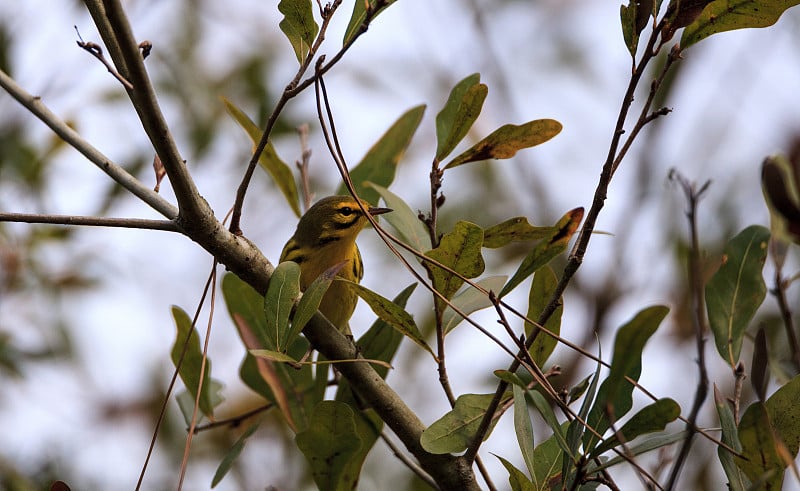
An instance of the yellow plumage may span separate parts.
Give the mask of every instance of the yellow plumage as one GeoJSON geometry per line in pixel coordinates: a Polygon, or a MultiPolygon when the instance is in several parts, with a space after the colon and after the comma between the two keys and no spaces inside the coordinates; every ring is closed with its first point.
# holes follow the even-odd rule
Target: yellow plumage
{"type": "MultiPolygon", "coordinates": [[[[355,242],[356,238],[368,221],[355,199],[349,196],[331,196],[322,199],[316,203],[301,217],[294,235],[283,248],[280,261],[295,261],[301,268],[300,286],[303,291],[324,272],[336,265],[344,263],[338,273],[339,277],[358,283],[363,275],[363,266],[359,250],[355,242]]],[[[322,300],[319,309],[324,316],[343,333],[350,336],[351,332],[348,323],[357,303],[357,297],[344,283],[335,281],[330,286],[322,300]]],[[[391,211],[387,208],[375,208],[362,201],[366,210],[373,216],[391,211]]]]}

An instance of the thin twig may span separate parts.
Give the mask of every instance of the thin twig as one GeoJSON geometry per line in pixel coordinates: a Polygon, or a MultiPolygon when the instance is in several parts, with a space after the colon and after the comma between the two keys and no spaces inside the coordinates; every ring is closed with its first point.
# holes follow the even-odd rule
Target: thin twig
{"type": "Polygon", "coordinates": [[[127,228],[176,232],[182,232],[175,222],[168,220],[158,220],[127,218],[96,217],[86,216],[58,215],[14,213],[6,213],[0,212],[0,222],[16,222],[74,226],[91,226],[121,228],[127,228]]]}
{"type": "Polygon", "coordinates": [[[330,7],[323,10],[323,21],[315,40],[293,78],[285,88],[275,106],[267,121],[265,128],[249,162],[244,175],[237,189],[229,231],[237,235],[242,235],[240,223],[244,199],[252,177],[261,155],[268,144],[274,126],[285,105],[300,92],[296,90],[303,75],[310,65],[324,39],[328,26],[333,15],[342,0],[335,0],[330,7]]]}
{"type": "MultiPolygon", "coordinates": [[[[628,446],[628,442],[625,436],[617,425],[617,420],[611,403],[608,403],[604,409],[605,414],[612,432],[616,437],[628,462],[635,463],[635,456],[628,446]]],[[[646,473],[641,472],[642,468],[638,464],[633,466],[637,476],[645,489],[652,490],[656,486],[661,489],[654,477],[646,473]]]]}
{"type": "Polygon", "coordinates": [[[431,476],[415,462],[408,457],[388,436],[383,430],[380,434],[381,438],[399,460],[423,481],[435,490],[440,490],[439,486],[431,476]]]}
{"type": "MultiPolygon", "coordinates": [[[[203,347],[201,363],[192,416],[186,440],[185,447],[180,470],[180,476],[178,486],[178,491],[182,489],[186,471],[188,467],[188,460],[192,442],[197,424],[200,402],[203,392],[203,388],[206,377],[206,373],[208,362],[207,355],[213,321],[216,299],[216,277],[217,263],[215,259],[213,265],[211,275],[211,299],[206,332],[203,347]]],[[[194,323],[191,328],[194,329],[194,323]]]]}
{"type": "MultiPolygon", "coordinates": [[[[158,434],[165,417],[167,406],[179,375],[179,371],[185,357],[191,337],[191,331],[183,342],[180,355],[177,361],[165,395],[161,405],[159,415],[156,422],[146,456],[137,483],[135,490],[140,491],[148,464],[153,452],[158,434]]],[[[191,324],[194,327],[199,317],[211,284],[214,277],[214,269],[216,269],[216,261],[214,261],[214,267],[209,275],[205,285],[191,324]]]]}
{"type": "Polygon", "coordinates": [[[73,26],[79,39],[76,44],[89,53],[101,62],[112,75],[128,90],[133,90],[133,85],[119,73],[107,59],[103,55],[102,49],[98,44],[91,42],[84,42],[78,30],[77,26],[73,26]]]}
{"type": "Polygon", "coordinates": [[[800,347],[792,318],[792,313],[786,297],[786,290],[790,283],[782,275],[782,265],[776,265],[775,276],[774,280],[775,284],[771,292],[776,298],[778,303],[779,309],[788,341],[791,355],[791,359],[796,371],[800,371],[800,347]]]}
{"type": "Polygon", "coordinates": [[[746,377],[744,364],[740,361],[736,366],[734,370],[734,387],[733,408],[734,421],[738,424],[740,420],[740,407],[743,384],[746,377]]]}
{"type": "Polygon", "coordinates": [[[688,206],[686,214],[689,223],[691,246],[688,272],[693,304],[695,337],[697,351],[698,381],[693,403],[686,425],[686,429],[689,433],[683,443],[671,470],[666,489],[671,491],[675,487],[683,465],[689,454],[694,438],[697,416],[707,396],[709,383],[705,360],[705,336],[708,331],[704,294],[704,288],[697,221],[697,209],[698,203],[709,186],[711,181],[707,181],[699,188],[673,169],[668,176],[680,185],[686,197],[688,206]]]}
{"type": "MultiPolygon", "coordinates": [[[[239,415],[224,419],[219,419],[215,421],[207,423],[203,425],[199,425],[194,428],[194,434],[225,426],[229,426],[232,428],[236,428],[245,420],[269,410],[275,406],[275,404],[271,402],[255,408],[239,415]]],[[[190,430],[187,427],[187,432],[190,430]]]]}
{"type": "Polygon", "coordinates": [[[308,144],[309,130],[309,125],[305,123],[298,126],[297,130],[301,146],[301,159],[295,162],[300,174],[301,186],[304,204],[304,211],[310,208],[313,196],[312,195],[310,185],[310,175],[309,171],[310,163],[310,159],[312,152],[308,144]]]}

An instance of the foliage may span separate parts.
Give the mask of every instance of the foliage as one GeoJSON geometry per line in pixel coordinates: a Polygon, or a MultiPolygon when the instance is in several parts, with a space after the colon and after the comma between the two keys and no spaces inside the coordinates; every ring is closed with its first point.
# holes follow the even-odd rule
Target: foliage
{"type": "MultiPolygon", "coordinates": [[[[511,411],[517,450],[496,457],[512,490],[617,488],[617,470],[631,468],[644,483],[674,489],[694,440],[704,438],[716,445],[719,467],[731,489],[781,489],[800,450],[799,412],[794,402],[800,398],[800,347],[785,293],[795,276],[783,277],[786,255],[797,239],[800,150],[764,160],[761,183],[772,214],[771,229],[758,225],[745,226],[708,264],[720,264],[712,275],[701,260],[695,211],[704,189],[690,191],[690,279],[689,286],[700,376],[693,407],[681,407],[674,398],[653,393],[639,381],[650,366],[647,350],[661,334],[672,309],[661,305],[644,307],[615,330],[611,361],[586,349],[562,323],[585,282],[576,275],[586,255],[612,181],[643,128],[670,111],[654,104],[685,49],[723,31],[773,25],[795,2],[753,2],[632,0],[621,8],[622,41],[632,59],[632,75],[592,201],[581,195],[539,226],[507,209],[499,216],[472,218],[468,206],[450,206],[444,196],[458,197],[463,174],[494,171],[498,160],[510,160],[503,167],[520,168],[521,155],[534,154],[562,132],[562,123],[547,117],[487,127],[480,119],[494,103],[480,73],[472,73],[454,84],[433,122],[425,119],[426,104],[418,104],[401,113],[354,166],[348,166],[338,137],[348,130],[336,126],[337,111],[324,80],[342,67],[369,27],[380,32],[378,14],[403,7],[387,0],[355,1],[349,18],[339,1],[324,5],[305,0],[280,0],[275,30],[287,38],[297,72],[279,96],[241,103],[222,93],[220,105],[249,138],[250,164],[237,190],[230,227],[223,226],[193,183],[191,168],[180,155],[144,78],[143,49],[126,45],[124,11],[86,1],[107,46],[110,71],[133,87],[127,91],[174,193],[175,206],[109,159],[95,158],[127,190],[168,218],[139,227],[175,231],[193,240],[229,270],[220,281],[223,298],[242,347],[239,377],[262,407],[226,422],[217,420],[233,381],[211,379],[211,362],[194,319],[178,306],[171,309],[177,333],[169,354],[185,390],[176,397],[191,438],[202,418],[231,432],[210,485],[232,478],[240,460],[258,452],[258,438],[281,438],[305,459],[308,476],[322,490],[357,489],[369,453],[385,451],[376,445],[378,438],[398,438],[405,448],[395,451],[420,478],[442,489],[478,489],[477,471],[497,480],[476,463],[484,441],[510,435],[497,435],[498,421],[511,411]],[[289,261],[273,267],[246,236],[241,220],[253,174],[258,167],[286,204],[285,210],[299,216],[301,200],[318,191],[306,161],[288,166],[276,141],[296,96],[315,93],[320,129],[342,178],[336,193],[353,193],[375,206],[381,200],[394,211],[372,227],[397,258],[397,274],[413,277],[413,284],[401,290],[387,279],[376,289],[350,282],[346,283],[377,318],[363,336],[353,341],[337,332],[316,310],[341,266],[325,272],[302,292],[299,265],[289,261]],[[481,352],[500,351],[506,370],[496,370],[491,391],[463,392],[447,361],[459,336],[481,335],[481,352]],[[439,384],[419,382],[428,397],[437,391],[448,405],[427,427],[416,414],[413,398],[402,399],[384,379],[411,376],[415,370],[434,372],[439,384]],[[728,367],[736,390],[727,395],[714,384],[714,403],[721,432],[718,439],[698,418],[708,387],[703,339],[712,335],[720,363],[728,367]],[[758,317],[766,298],[765,265],[771,256],[776,274],[774,288],[790,353],[782,359],[758,317]],[[423,184],[431,205],[421,212],[411,204],[412,194],[394,184],[401,170],[427,152],[431,171],[414,179],[423,184]],[[639,456],[674,446],[677,455],[663,484],[640,463],[639,456]],[[332,19],[342,19],[344,40],[327,56],[321,50],[332,19]],[[555,361],[568,355],[593,362],[591,374],[572,364],[567,378],[555,361]],[[750,373],[756,400],[742,397],[746,353],[753,351],[750,373]],[[265,414],[239,434],[230,431],[255,413],[265,414]],[[247,113],[269,114],[265,121],[254,122],[247,113]],[[397,352],[405,345],[413,368],[397,352]],[[634,93],[644,93],[634,115],[634,93]],[[424,309],[425,315],[415,315],[411,305],[424,309]],[[526,295],[518,292],[532,276],[526,295]],[[680,43],[671,40],[683,28],[680,43]],[[659,55],[663,66],[652,70],[659,55]]],[[[18,129],[0,134],[0,158],[18,163],[12,174],[26,189],[46,189],[46,161],[64,145],[60,139],[36,147],[18,129]]],[[[72,146],[80,147],[66,124],[41,111],[39,98],[17,91],[0,55],[3,87],[72,146]]],[[[23,373],[22,350],[0,332],[0,366],[15,377],[23,373]]],[[[470,206],[489,208],[497,196],[486,178],[486,190],[469,194],[470,206]]],[[[63,241],[55,236],[29,239],[28,250],[34,252],[42,241],[63,241]]],[[[200,137],[193,147],[197,155],[208,151],[209,138],[200,137]]],[[[44,223],[88,224],[89,220],[55,218],[44,223]]],[[[597,316],[603,315],[601,300],[616,288],[596,293],[597,316]]],[[[72,280],[83,287],[93,280],[80,272],[72,280]]],[[[104,215],[114,202],[110,192],[97,215],[104,215]]],[[[1,280],[15,288],[12,267],[1,280]]],[[[81,46],[100,59],[105,55],[85,44],[81,46]]],[[[260,79],[254,87],[267,94],[266,83],[260,79]]],[[[213,125],[197,132],[213,134],[213,125]]]]}

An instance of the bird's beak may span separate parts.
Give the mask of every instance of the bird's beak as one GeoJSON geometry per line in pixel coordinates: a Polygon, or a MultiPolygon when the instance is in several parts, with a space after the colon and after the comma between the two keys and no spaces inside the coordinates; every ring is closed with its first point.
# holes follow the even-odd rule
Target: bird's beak
{"type": "Polygon", "coordinates": [[[394,211],[390,208],[369,207],[367,210],[368,211],[370,215],[375,216],[394,211]]]}

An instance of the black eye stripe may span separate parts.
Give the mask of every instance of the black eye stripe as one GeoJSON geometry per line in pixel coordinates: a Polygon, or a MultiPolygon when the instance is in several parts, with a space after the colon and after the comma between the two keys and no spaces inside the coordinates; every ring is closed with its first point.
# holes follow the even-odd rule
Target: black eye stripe
{"type": "Polygon", "coordinates": [[[346,221],[332,221],[333,228],[336,230],[343,230],[347,229],[351,227],[357,223],[361,217],[361,216],[357,214],[350,216],[345,216],[346,221]]]}

